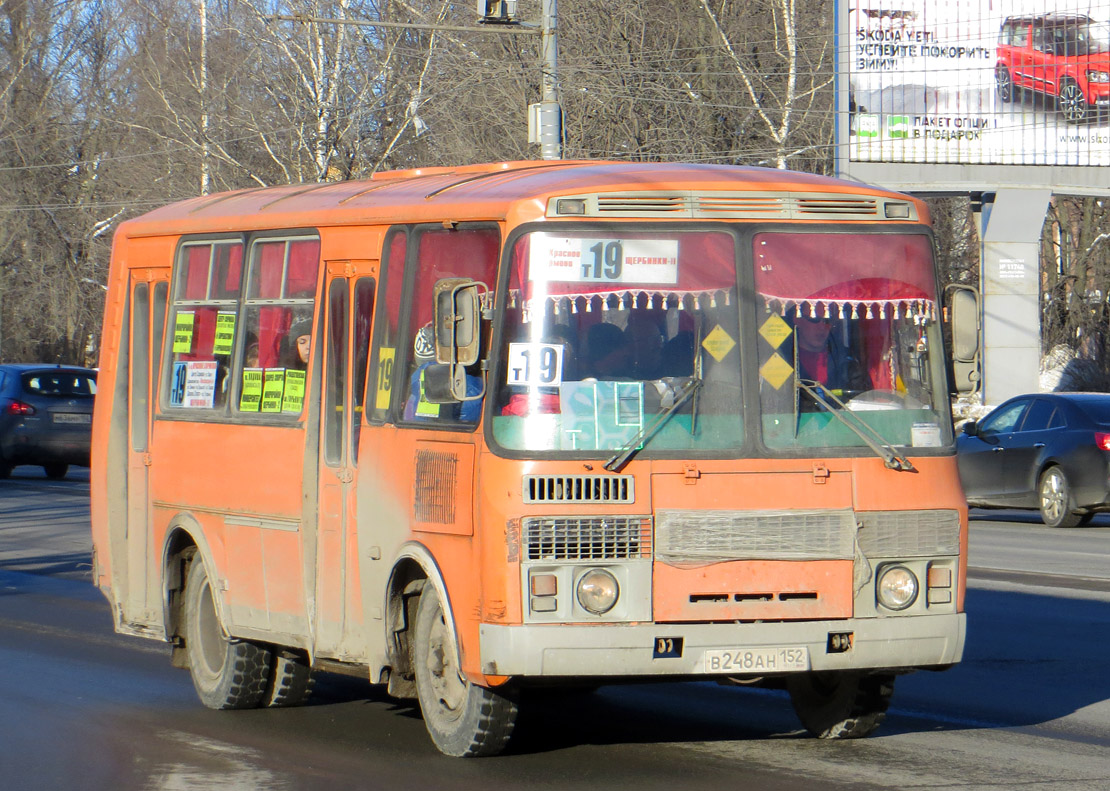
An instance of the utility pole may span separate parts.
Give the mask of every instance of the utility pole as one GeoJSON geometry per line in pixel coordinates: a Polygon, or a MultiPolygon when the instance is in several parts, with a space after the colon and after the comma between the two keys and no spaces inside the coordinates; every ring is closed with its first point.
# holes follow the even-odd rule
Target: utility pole
{"type": "Polygon", "coordinates": [[[542,22],[541,28],[543,61],[542,74],[542,96],[539,112],[539,137],[542,158],[546,160],[555,160],[562,159],[562,121],[558,93],[557,48],[557,0],[542,0],[541,6],[542,22]]]}

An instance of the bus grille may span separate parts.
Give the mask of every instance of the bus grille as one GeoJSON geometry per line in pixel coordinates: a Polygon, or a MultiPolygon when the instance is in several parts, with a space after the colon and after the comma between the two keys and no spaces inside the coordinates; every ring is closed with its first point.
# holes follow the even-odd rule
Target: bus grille
{"type": "Polygon", "coordinates": [[[529,503],[634,503],[634,478],[630,476],[596,475],[529,475],[523,477],[523,502],[529,503]]]}
{"type": "Polygon", "coordinates": [[[522,536],[526,549],[526,559],[548,561],[603,560],[621,560],[649,558],[651,554],[652,522],[649,516],[608,516],[604,517],[551,517],[525,518],[522,522],[522,536]]]}
{"type": "Polygon", "coordinates": [[[859,545],[865,555],[872,558],[895,557],[933,557],[943,555],[956,555],[959,551],[959,513],[954,510],[922,510],[909,511],[858,512],[857,516],[861,524],[858,536],[859,545]]]}
{"type": "Polygon", "coordinates": [[[711,563],[738,560],[782,560],[853,559],[856,522],[852,510],[783,510],[754,512],[661,510],[656,513],[656,559],[669,563],[711,563]]]}

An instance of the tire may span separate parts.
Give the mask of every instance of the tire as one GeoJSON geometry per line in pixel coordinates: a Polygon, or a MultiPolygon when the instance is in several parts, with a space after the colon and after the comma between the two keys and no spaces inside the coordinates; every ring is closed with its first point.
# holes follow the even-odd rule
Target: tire
{"type": "Polygon", "coordinates": [[[516,696],[475,685],[461,677],[457,664],[456,653],[438,596],[431,584],[426,584],[420,598],[415,620],[414,651],[413,660],[418,698],[428,732],[437,748],[446,755],[460,757],[492,756],[501,753],[508,742],[516,722],[519,710],[516,696]]]}
{"type": "Polygon", "coordinates": [[[68,471],[68,464],[51,464],[43,465],[43,469],[46,475],[49,479],[56,480],[64,479],[68,471]]]}
{"type": "Polygon", "coordinates": [[[1054,528],[1069,528],[1078,526],[1083,516],[1073,511],[1070,485],[1064,472],[1059,466],[1053,466],[1042,472],[1038,487],[1038,500],[1042,521],[1046,526],[1054,528]]]}
{"type": "Polygon", "coordinates": [[[271,676],[264,702],[267,707],[290,707],[303,705],[311,696],[315,681],[311,668],[306,659],[296,652],[278,649],[274,652],[271,676]]]}
{"type": "Polygon", "coordinates": [[[208,576],[203,561],[196,556],[188,569],[184,599],[184,634],[186,655],[195,689],[204,705],[213,709],[245,709],[259,707],[267,692],[272,660],[271,651],[263,646],[247,641],[226,638],[219,621],[208,576]]]}
{"type": "Polygon", "coordinates": [[[996,80],[998,93],[1000,101],[1004,103],[1010,103],[1014,101],[1016,97],[1016,93],[1010,72],[1007,67],[1003,65],[999,65],[996,69],[996,80]]]}
{"type": "Polygon", "coordinates": [[[6,479],[10,477],[11,473],[15,466],[4,462],[0,462],[0,479],[6,479]]]}
{"type": "Polygon", "coordinates": [[[821,739],[848,739],[863,738],[873,733],[883,721],[893,692],[894,679],[892,675],[867,675],[855,672],[843,671],[839,672],[812,672],[787,677],[786,684],[793,706],[802,724],[809,733],[821,739]]]}
{"type": "Polygon", "coordinates": [[[1091,115],[1091,109],[1081,89],[1075,81],[1070,79],[1062,81],[1058,95],[1058,108],[1068,123],[1077,124],[1087,121],[1091,115]]]}

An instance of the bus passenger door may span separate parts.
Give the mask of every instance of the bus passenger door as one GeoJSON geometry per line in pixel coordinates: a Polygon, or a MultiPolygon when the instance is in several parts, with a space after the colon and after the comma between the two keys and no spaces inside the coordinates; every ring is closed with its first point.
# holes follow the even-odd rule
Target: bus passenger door
{"type": "Polygon", "coordinates": [[[150,444],[154,382],[161,348],[168,289],[168,270],[138,270],[132,273],[131,302],[129,409],[127,484],[127,599],[125,610],[130,618],[147,622],[160,620],[161,594],[147,589],[158,581],[158,574],[150,566],[159,554],[149,552],[150,529],[149,488],[150,444]]]}
{"type": "MultiPolygon", "coordinates": [[[[321,656],[356,659],[360,650],[352,641],[351,627],[361,618],[358,580],[355,521],[355,466],[358,428],[362,420],[361,401],[364,390],[374,288],[374,280],[368,277],[347,277],[357,265],[351,262],[328,262],[327,300],[324,321],[324,376],[321,403],[319,488],[319,517],[316,558],[316,620],[314,654],[321,656]]],[[[359,270],[367,268],[373,262],[360,262],[359,270]]]]}

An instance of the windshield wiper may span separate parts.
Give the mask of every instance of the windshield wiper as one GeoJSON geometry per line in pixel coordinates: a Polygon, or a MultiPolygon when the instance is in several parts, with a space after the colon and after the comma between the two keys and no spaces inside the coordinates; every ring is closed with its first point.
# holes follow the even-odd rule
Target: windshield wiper
{"type": "Polygon", "coordinates": [[[916,469],[905,456],[900,454],[874,429],[849,409],[845,403],[818,381],[799,378],[795,370],[795,436],[797,432],[800,418],[798,399],[799,393],[803,391],[851,430],[879,456],[883,459],[886,467],[898,471],[916,472],[916,469]]]}
{"type": "Polygon", "coordinates": [[[665,424],[702,386],[702,381],[699,377],[695,376],[689,379],[675,396],[674,402],[656,417],[651,424],[643,428],[603,465],[605,469],[611,472],[619,472],[637,452],[651,440],[665,424]]]}

